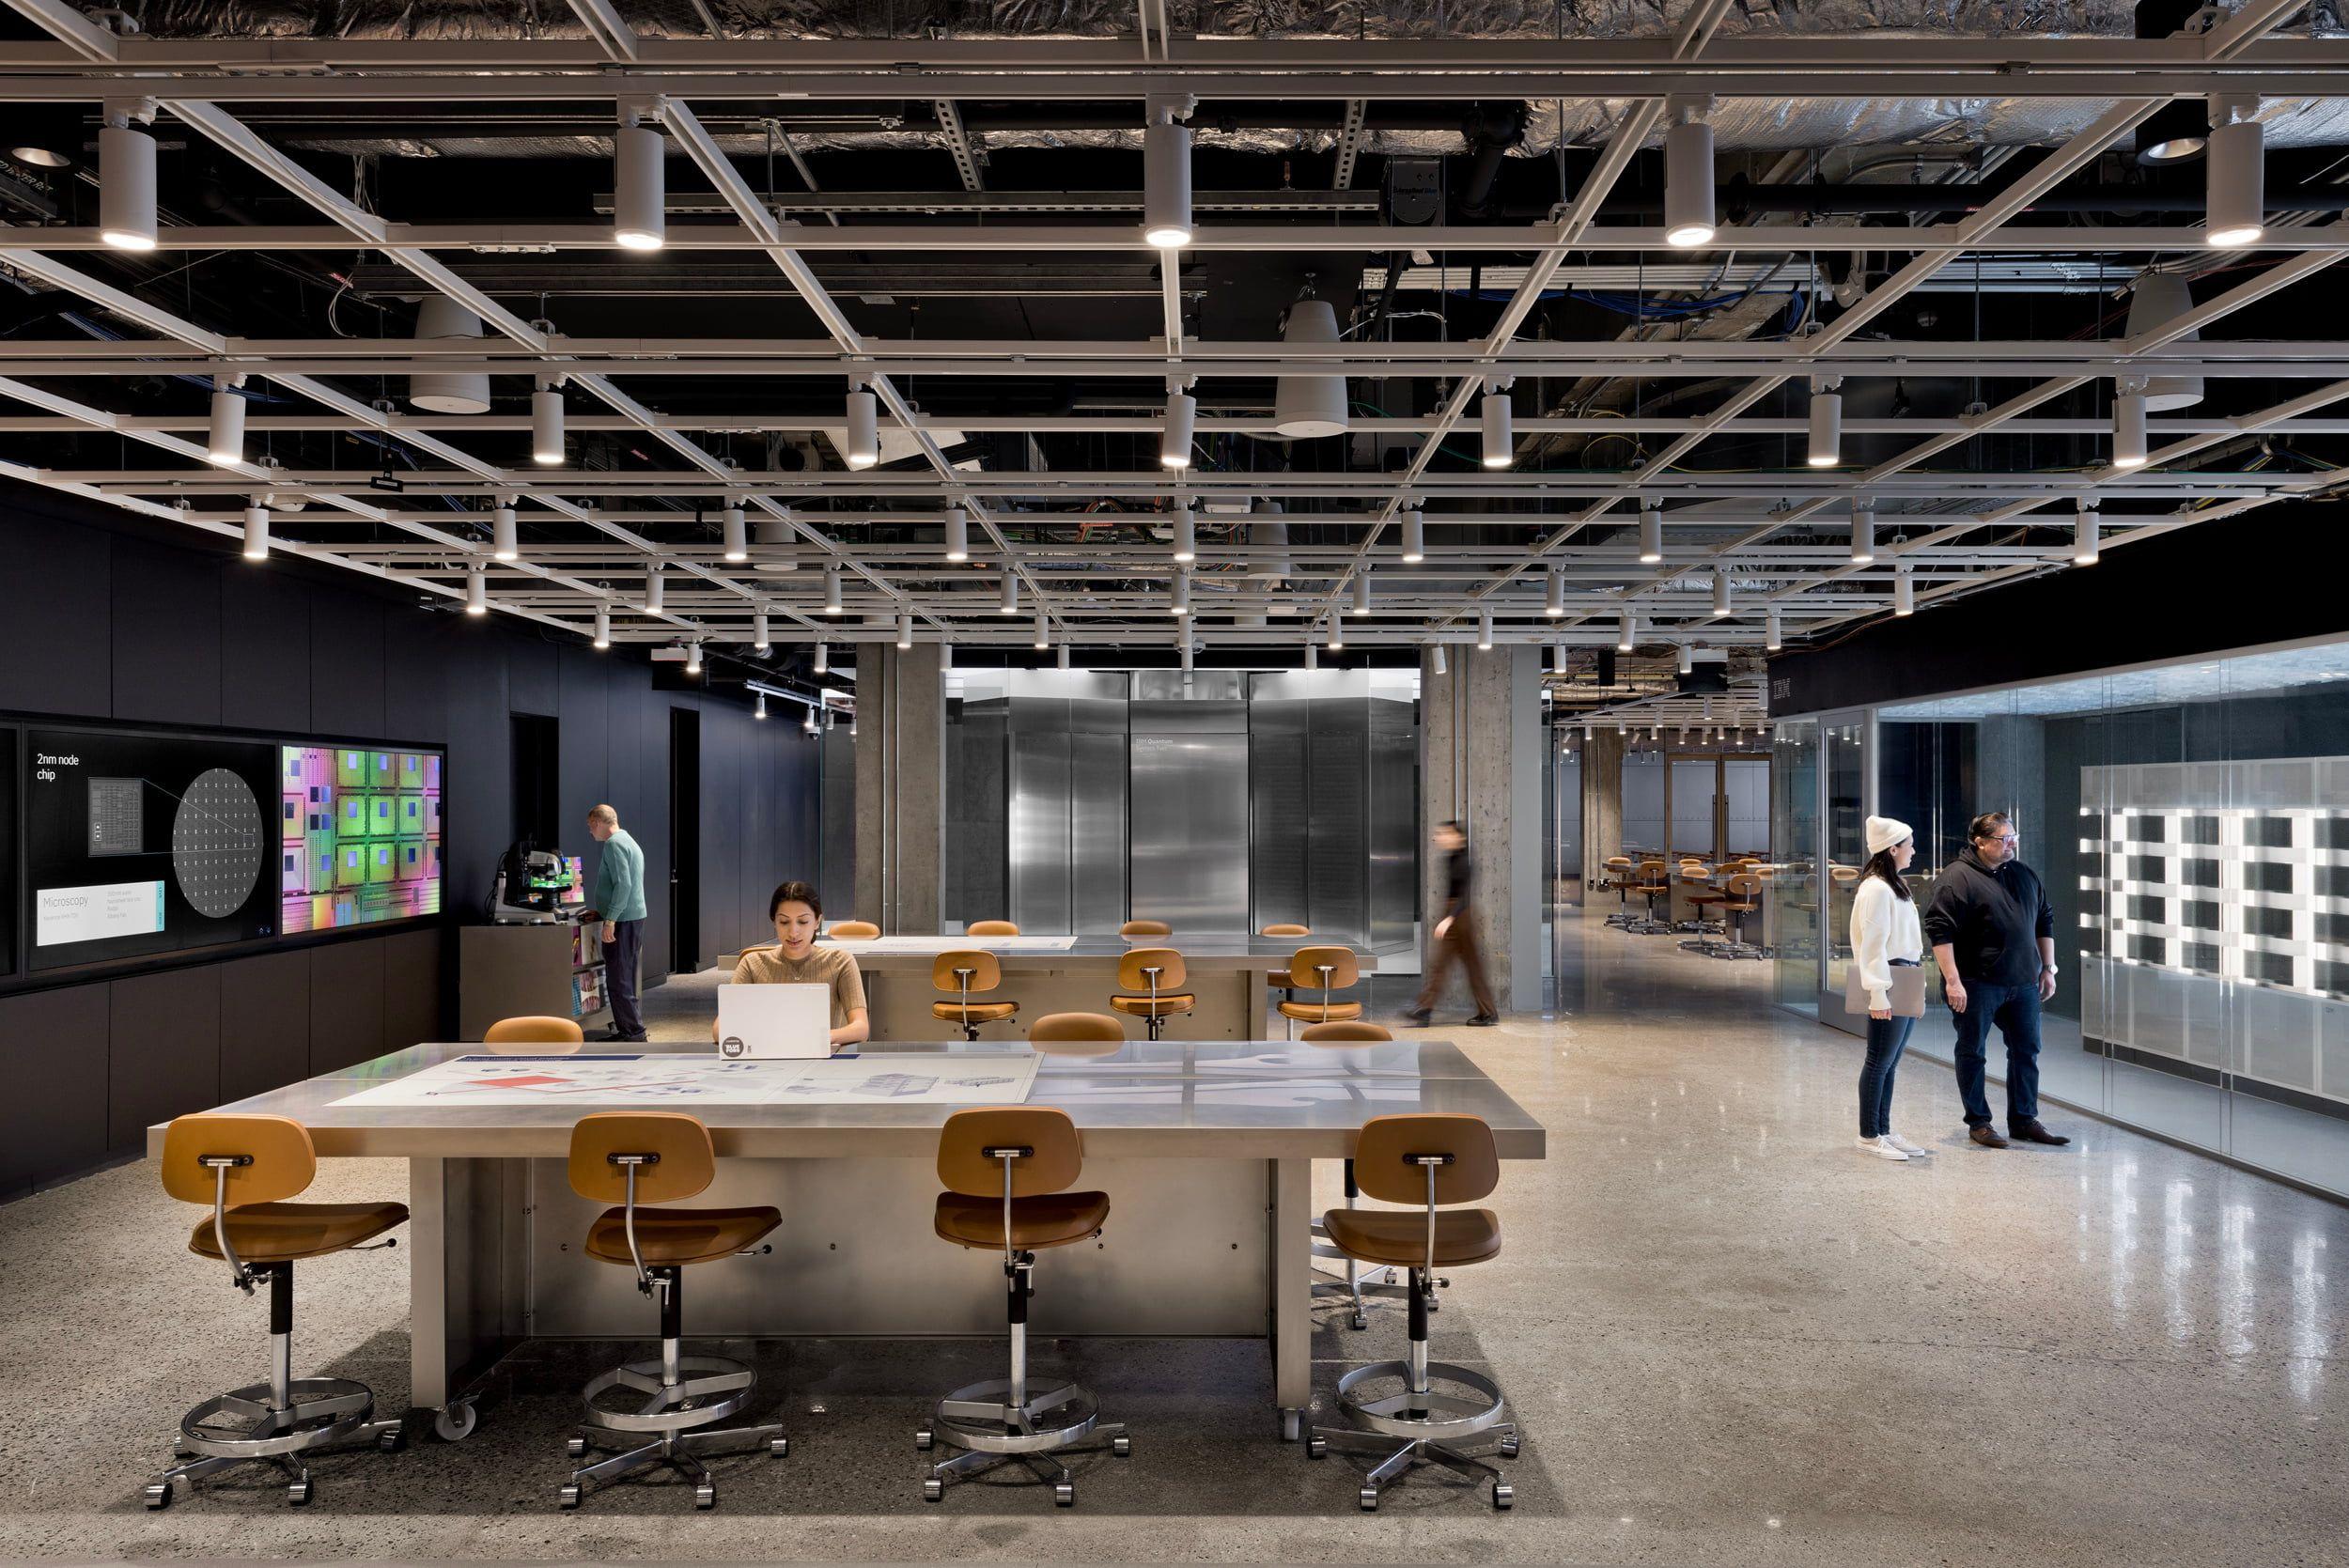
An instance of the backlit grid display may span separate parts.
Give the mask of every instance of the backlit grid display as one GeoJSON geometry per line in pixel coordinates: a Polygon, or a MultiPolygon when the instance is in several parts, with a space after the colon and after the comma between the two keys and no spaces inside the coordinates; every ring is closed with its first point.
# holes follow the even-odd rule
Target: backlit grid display
{"type": "Polygon", "coordinates": [[[281,874],[284,893],[282,928],[286,933],[334,928],[438,913],[441,907],[442,758],[439,753],[384,749],[286,746],[282,750],[281,874]]]}

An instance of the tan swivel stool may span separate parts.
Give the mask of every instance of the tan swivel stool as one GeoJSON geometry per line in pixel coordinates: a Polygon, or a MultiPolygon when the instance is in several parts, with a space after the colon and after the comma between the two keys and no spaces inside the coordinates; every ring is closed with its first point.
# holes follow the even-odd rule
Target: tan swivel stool
{"type": "MultiPolygon", "coordinates": [[[[1392,1286],[1391,1267],[1367,1268],[1338,1250],[1327,1240],[1325,1225],[1318,1219],[1311,1224],[1313,1257],[1341,1261],[1345,1265],[1344,1278],[1330,1278],[1316,1267],[1312,1287],[1317,1291],[1345,1293],[1350,1301],[1350,1325],[1356,1331],[1367,1327],[1367,1310],[1377,1302],[1365,1300],[1365,1293],[1400,1297],[1400,1291],[1392,1286]]],[[[1307,1025],[1299,1034],[1299,1041],[1332,1048],[1345,1048],[1392,1041],[1393,1036],[1385,1027],[1361,1020],[1343,1020],[1307,1025]]],[[[1344,1188],[1347,1207],[1354,1207],[1360,1193],[1351,1158],[1344,1166],[1344,1188]]]]}
{"type": "Polygon", "coordinates": [[[1111,1055],[1123,1048],[1127,1041],[1124,1023],[1115,1017],[1096,1013],[1066,1012],[1042,1016],[1030,1027],[1029,1043],[1038,1054],[1085,1058],[1111,1055]]]}
{"type": "Polygon", "coordinates": [[[392,1452],[402,1446],[401,1421],[373,1420],[373,1392],[364,1384],[341,1378],[291,1377],[293,1263],[360,1248],[408,1220],[410,1211],[402,1203],[303,1203],[285,1202],[308,1188],[316,1174],[316,1155],[308,1130],[297,1121],[272,1115],[211,1113],[176,1118],[168,1126],[162,1161],[163,1184],[172,1198],[210,1206],[211,1215],[197,1224],[188,1245],[192,1253],[227,1263],[235,1286],[249,1295],[262,1280],[268,1283],[272,1361],[266,1381],[208,1399],[184,1414],[176,1448],[179,1462],[146,1486],[143,1499],[150,1510],[169,1506],[177,1481],[194,1481],[247,1462],[273,1465],[288,1476],[287,1501],[300,1506],[312,1500],[313,1484],[298,1455],[332,1444],[364,1441],[392,1452]]]}
{"type": "Polygon", "coordinates": [[[1021,934],[1019,926],[1008,920],[989,919],[972,923],[966,928],[966,935],[976,937],[1017,937],[1021,934]]]}
{"type": "Polygon", "coordinates": [[[657,1465],[675,1468],[693,1483],[696,1509],[714,1507],[714,1483],[697,1455],[751,1444],[782,1457],[789,1446],[779,1425],[701,1431],[739,1411],[756,1382],[754,1369],[731,1358],[680,1354],[682,1268],[733,1256],[755,1246],[781,1223],[775,1207],[653,1208],[699,1195],[715,1178],[714,1147],[705,1124],[679,1111],[591,1113],[575,1125],[568,1148],[568,1178],[574,1191],[591,1202],[616,1203],[591,1224],[582,1250],[591,1259],[635,1269],[638,1290],[660,1300],[661,1358],[623,1364],[592,1379],[582,1391],[588,1417],[583,1431],[568,1441],[567,1452],[576,1461],[594,1448],[623,1447],[621,1452],[576,1469],[558,1494],[562,1508],[577,1508],[585,1491],[657,1465]],[[618,1412],[599,1406],[598,1398],[616,1387],[646,1397],[638,1409],[618,1412]]]}
{"type": "Polygon", "coordinates": [[[1156,947],[1131,950],[1119,960],[1118,983],[1125,992],[1144,993],[1112,995],[1109,1005],[1116,1013],[1144,1018],[1149,1040],[1160,1039],[1165,1017],[1195,1010],[1196,995],[1182,990],[1188,972],[1182,955],[1173,948],[1156,947]]]}
{"type": "Polygon", "coordinates": [[[498,1019],[485,1032],[483,1042],[496,1054],[564,1054],[579,1049],[584,1039],[580,1026],[570,1018],[549,1016],[527,1016],[498,1019]]]}
{"type": "Polygon", "coordinates": [[[1351,949],[1340,945],[1301,948],[1293,955],[1285,984],[1292,988],[1290,997],[1276,1004],[1278,1012],[1287,1022],[1289,1039],[1296,1039],[1296,1024],[1360,1020],[1363,1010],[1360,1001],[1332,1001],[1331,991],[1353,986],[1360,981],[1359,960],[1351,949]],[[1319,990],[1319,1001],[1300,1001],[1294,999],[1295,991],[1319,990]]]}
{"type": "Polygon", "coordinates": [[[1745,918],[1759,908],[1763,879],[1755,874],[1740,873],[1728,877],[1722,909],[1732,922],[1731,941],[1714,946],[1711,955],[1724,959],[1763,958],[1766,955],[1763,947],[1746,942],[1744,932],[1745,918]]]}
{"type": "Polygon", "coordinates": [[[1604,924],[1628,930],[1638,919],[1628,908],[1628,895],[1636,879],[1633,861],[1628,856],[1609,857],[1605,863],[1607,869],[1606,883],[1619,893],[1619,911],[1607,917],[1604,924]]]}
{"type": "Polygon", "coordinates": [[[1312,933],[1310,926],[1295,923],[1275,923],[1264,926],[1259,933],[1263,938],[1279,939],[1310,937],[1312,933]]]}
{"type": "Polygon", "coordinates": [[[1647,900],[1647,914],[1624,928],[1635,935],[1671,934],[1672,924],[1656,917],[1656,903],[1660,898],[1668,899],[1672,890],[1661,860],[1648,860],[1639,863],[1636,879],[1629,892],[1647,900]]]}
{"type": "Polygon", "coordinates": [[[946,1478],[976,1474],[1015,1459],[1053,1487],[1056,1506],[1074,1505],[1073,1479],[1053,1455],[1088,1436],[1110,1436],[1114,1455],[1128,1457],[1131,1445],[1121,1423],[1099,1423],[1097,1403],[1090,1391],[1076,1384],[1049,1382],[1045,1392],[1032,1394],[1026,1332],[1035,1251],[1082,1242],[1098,1234],[1111,1208],[1105,1193],[1067,1190],[1082,1174],[1081,1137],[1066,1111],[1036,1106],[957,1110],[941,1128],[937,1166],[943,1190],[937,1200],[935,1228],[938,1236],[966,1248],[1001,1250],[1007,1287],[1009,1376],[959,1388],[937,1405],[933,1425],[916,1433],[916,1449],[927,1452],[941,1440],[965,1452],[936,1463],[922,1484],[925,1500],[940,1501],[946,1478]]]}
{"type": "Polygon", "coordinates": [[[933,988],[955,993],[953,1000],[933,1001],[933,1017],[958,1024],[968,1041],[977,1042],[981,1024],[1005,1021],[1017,1016],[1018,1002],[1010,1001],[976,1001],[977,997],[996,989],[1002,983],[1000,961],[993,955],[978,950],[956,950],[941,954],[933,961],[933,988]]]}
{"type": "Polygon", "coordinates": [[[1333,1046],[1359,1045],[1392,1041],[1393,1035],[1385,1027],[1358,1019],[1310,1024],[1299,1032],[1298,1037],[1301,1042],[1333,1046]]]}
{"type": "Polygon", "coordinates": [[[829,934],[835,939],[869,939],[879,938],[881,934],[879,926],[874,923],[858,920],[843,920],[832,924],[829,928],[829,934]]]}
{"type": "Polygon", "coordinates": [[[1375,1512],[1381,1487],[1423,1463],[1439,1464],[1471,1481],[1489,1479],[1494,1508],[1512,1507],[1514,1491],[1493,1466],[1466,1452],[1463,1446],[1498,1442],[1501,1457],[1516,1457],[1519,1439],[1498,1386],[1478,1373],[1428,1360],[1427,1284],[1437,1269],[1485,1262],[1497,1255],[1501,1245],[1498,1219],[1489,1209],[1446,1207],[1485,1198],[1498,1186],[1499,1163],[1490,1127],[1479,1118],[1463,1114],[1388,1115],[1365,1122],[1356,1139],[1355,1166],[1361,1191],[1384,1203],[1413,1205],[1406,1210],[1332,1209],[1323,1217],[1328,1235],[1343,1253],[1364,1262],[1409,1270],[1408,1358],[1359,1367],[1338,1380],[1339,1402],[1358,1426],[1313,1429],[1308,1444],[1309,1458],[1325,1458],[1330,1443],[1383,1453],[1359,1488],[1359,1506],[1375,1512]],[[1373,1396],[1369,1388],[1393,1385],[1400,1390],[1373,1396]]]}
{"type": "Polygon", "coordinates": [[[1685,895],[1691,908],[1691,918],[1677,924],[1674,929],[1693,934],[1693,939],[1678,944],[1685,950],[1709,954],[1722,944],[1715,939],[1723,934],[1723,925],[1710,913],[1726,901],[1728,895],[1714,886],[1716,869],[1697,862],[1684,862],[1679,868],[1676,878],[1688,891],[1685,895]]]}
{"type": "Polygon", "coordinates": [[[1128,921],[1121,925],[1119,935],[1125,938],[1167,938],[1173,934],[1173,927],[1166,922],[1154,920],[1139,919],[1128,921]]]}

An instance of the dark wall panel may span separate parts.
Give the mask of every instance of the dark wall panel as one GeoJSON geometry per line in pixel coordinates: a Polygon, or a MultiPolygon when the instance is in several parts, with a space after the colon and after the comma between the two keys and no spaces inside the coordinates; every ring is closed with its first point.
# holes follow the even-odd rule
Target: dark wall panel
{"type": "MultiPolygon", "coordinates": [[[[351,593],[321,589],[313,594],[311,613],[312,700],[314,726],[325,735],[356,738],[389,737],[385,729],[385,607],[381,601],[351,593]]],[[[406,634],[421,634],[421,629],[403,626],[406,634]]]]}
{"type": "Polygon", "coordinates": [[[703,965],[712,962],[720,953],[738,951],[740,926],[739,892],[743,869],[741,764],[741,728],[724,714],[705,709],[701,731],[703,752],[701,953],[697,955],[703,965]]]}
{"type": "MultiPolygon", "coordinates": [[[[558,705],[545,710],[559,714],[561,824],[567,838],[584,839],[584,816],[596,803],[610,802],[632,835],[642,838],[649,824],[629,802],[616,798],[610,763],[614,749],[610,713],[611,663],[607,656],[584,649],[563,651],[555,666],[558,705]]],[[[527,711],[517,701],[517,711],[527,711]]]]}
{"type": "Polygon", "coordinates": [[[214,725],[222,722],[221,671],[221,588],[220,557],[125,539],[116,542],[111,578],[113,716],[118,720],[214,725]]]}
{"type": "Polygon", "coordinates": [[[228,1104],[308,1077],[311,1003],[309,953],[298,951],[267,954],[220,964],[220,1102],[228,1104]]]}
{"type": "Polygon", "coordinates": [[[0,706],[20,711],[104,717],[112,713],[111,537],[107,533],[53,526],[44,519],[19,515],[8,497],[0,497],[0,518],[7,525],[5,613],[0,614],[0,706]]]}
{"type": "Polygon", "coordinates": [[[384,1050],[384,940],[345,942],[311,948],[310,1041],[309,1075],[327,1073],[381,1055],[384,1050]]]}
{"type": "Polygon", "coordinates": [[[495,659],[499,638],[494,629],[461,617],[448,617],[438,627],[416,617],[396,615],[387,620],[384,646],[385,680],[385,738],[401,741],[445,742],[451,678],[468,678],[482,663],[495,659]]]}
{"type": "Polygon", "coordinates": [[[100,985],[0,998],[0,1069],[9,1091],[0,1101],[0,1200],[96,1167],[107,1157],[108,986],[100,985]]]}
{"type": "Polygon", "coordinates": [[[509,706],[514,711],[552,716],[561,713],[558,669],[558,649],[553,644],[517,640],[509,644],[507,657],[509,706]]]}
{"type": "Polygon", "coordinates": [[[382,1051],[399,1050],[414,1044],[446,1038],[440,1001],[443,942],[443,932],[427,930],[397,935],[372,945],[382,953],[382,1051]]]}
{"type": "Polygon", "coordinates": [[[109,1152],[117,1156],[135,1156],[143,1150],[146,1127],[185,1113],[210,1109],[221,1103],[220,965],[209,965],[117,980],[111,984],[110,1047],[108,1056],[109,1152]]]}
{"type": "Polygon", "coordinates": [[[669,973],[672,965],[669,877],[672,867],[668,838],[668,698],[646,681],[622,683],[614,694],[612,710],[615,793],[627,792],[646,831],[637,837],[644,852],[648,910],[641,971],[645,984],[653,984],[669,973]],[[634,784],[630,787],[627,767],[632,761],[634,784]]]}
{"type": "Polygon", "coordinates": [[[291,737],[313,732],[309,586],[279,571],[226,568],[221,575],[220,722],[232,727],[279,732],[291,737]]]}

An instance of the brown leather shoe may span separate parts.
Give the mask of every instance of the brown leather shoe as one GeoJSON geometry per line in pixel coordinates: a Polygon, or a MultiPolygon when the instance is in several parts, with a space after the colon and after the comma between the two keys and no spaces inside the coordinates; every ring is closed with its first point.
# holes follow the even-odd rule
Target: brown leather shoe
{"type": "Polygon", "coordinates": [[[2065,1146],[2070,1141],[2068,1137],[2053,1134],[2034,1118],[2010,1123],[2010,1136],[2013,1140],[2051,1146],[2065,1146]]]}
{"type": "Polygon", "coordinates": [[[1987,1148],[2001,1149],[2009,1147],[2009,1140],[1999,1136],[1990,1126],[1976,1126],[1970,1129],[1969,1136],[1973,1141],[1987,1148]]]}

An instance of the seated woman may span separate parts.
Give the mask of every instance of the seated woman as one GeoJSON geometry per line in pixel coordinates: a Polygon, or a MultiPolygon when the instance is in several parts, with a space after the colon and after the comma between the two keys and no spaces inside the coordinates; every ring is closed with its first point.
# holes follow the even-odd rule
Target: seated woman
{"type": "MultiPolygon", "coordinates": [[[[870,1034],[869,1013],[856,958],[840,947],[814,945],[821,916],[820,897],[814,886],[796,879],[781,884],[770,896],[770,912],[777,939],[776,946],[744,950],[731,978],[734,984],[817,983],[832,987],[830,1041],[833,1051],[866,1041],[870,1034]]],[[[715,1040],[717,1025],[713,1018],[712,1035],[715,1040]]]]}

